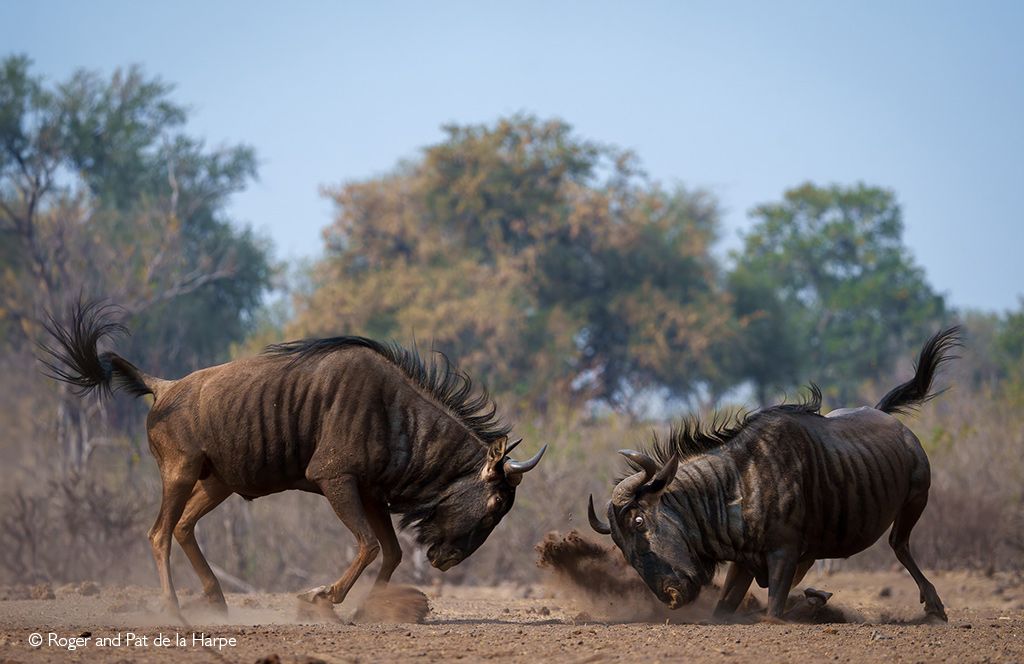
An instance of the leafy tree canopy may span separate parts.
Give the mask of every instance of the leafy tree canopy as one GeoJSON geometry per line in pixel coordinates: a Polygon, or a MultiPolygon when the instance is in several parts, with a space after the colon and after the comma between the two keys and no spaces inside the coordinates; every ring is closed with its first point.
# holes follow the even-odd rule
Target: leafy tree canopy
{"type": "Polygon", "coordinates": [[[247,333],[247,318],[258,305],[271,273],[267,244],[248,231],[236,229],[223,214],[227,199],[257,175],[254,151],[246,146],[226,146],[212,151],[182,131],[188,112],[170,98],[172,87],[157,78],[147,78],[137,67],[116,71],[108,80],[84,70],[54,85],[31,73],[31,60],[17,55],[0,62],[0,274],[4,284],[0,316],[7,344],[23,348],[43,310],[58,311],[80,294],[111,299],[133,314],[147,313],[132,324],[137,330],[130,352],[152,370],[175,376],[211,362],[247,333]]]}
{"type": "Polygon", "coordinates": [[[728,309],[709,252],[718,228],[718,205],[707,193],[678,188],[668,192],[644,179],[632,154],[576,137],[568,124],[517,115],[488,126],[448,126],[446,140],[423,150],[422,157],[382,177],[327,189],[337,206],[336,221],[325,231],[326,257],[313,268],[313,287],[298,299],[294,333],[315,335],[347,332],[409,339],[416,337],[451,354],[497,389],[516,393],[538,408],[566,394],[620,401],[640,387],[666,387],[684,396],[715,371],[706,351],[725,338],[728,309]]]}
{"type": "Polygon", "coordinates": [[[841,402],[854,402],[856,386],[863,380],[882,376],[910,351],[915,351],[947,315],[944,297],[934,292],[902,242],[903,224],[900,208],[892,191],[863,185],[819,187],[809,184],[787,191],[782,202],[760,205],[751,212],[755,222],[742,251],[734,256],[737,263],[731,279],[737,299],[748,311],[754,308],[750,300],[755,297],[765,303],[745,339],[748,377],[761,385],[786,384],[796,374],[810,377],[837,395],[841,402]]]}

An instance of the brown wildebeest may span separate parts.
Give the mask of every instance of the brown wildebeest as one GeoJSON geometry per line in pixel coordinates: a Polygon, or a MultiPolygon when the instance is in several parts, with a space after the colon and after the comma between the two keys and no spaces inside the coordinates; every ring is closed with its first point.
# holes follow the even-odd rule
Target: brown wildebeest
{"type": "Polygon", "coordinates": [[[672,609],[694,601],[702,587],[710,583],[719,562],[731,562],[716,614],[729,615],[735,611],[753,580],[769,590],[768,616],[781,620],[789,591],[818,558],[846,558],[872,545],[892,523],[889,544],[918,585],[927,615],[947,620],[939,594],[918,568],[909,549],[909,536],[927,503],[930,480],[929,461],[917,437],[894,416],[932,399],[931,384],[938,367],[950,358],[949,351],[958,344],[958,327],[934,335],[922,349],[914,377],[890,391],[874,408],[841,409],[820,416],[821,393],[812,385],[812,398],[805,403],[773,406],[751,414],[736,426],[702,429],[695,418],[673,433],[666,443],[656,441],[651,456],[628,450],[621,451],[639,471],[619,481],[607,506],[607,524],[597,517],[591,496],[589,514],[592,528],[611,537],[655,594],[672,609]]]}
{"type": "Polygon", "coordinates": [[[250,499],[292,489],[322,494],[358,541],[358,555],[338,582],[303,594],[311,600],[320,596],[339,604],[367,565],[382,551],[383,561],[374,587],[386,584],[403,556],[389,515],[402,515],[401,527],[412,526],[432,565],[444,572],[477,550],[511,506],[524,473],[535,467],[547,446],[525,463],[509,459],[508,426],[496,418],[496,408],[485,392],[475,392],[468,376],[453,367],[442,354],[440,361],[424,362],[414,350],[353,336],[297,341],[268,348],[263,355],[203,369],[175,381],[151,377],[115,353],[97,350],[102,339],[129,332],[111,318],[110,307],[80,304],[72,310],[70,325],[62,326],[51,317],[46,327],[57,347],[42,347],[54,361],[43,360],[53,377],[77,387],[79,392],[124,390],[136,396],[151,394],[155,399],[147,419],[149,444],[162,478],[162,502],[150,535],[166,605],[180,617],[169,565],[171,536],[176,538],[202,581],[204,597],[217,608],[227,608],[221,586],[198,546],[194,532],[196,522],[234,492],[250,499]]]}

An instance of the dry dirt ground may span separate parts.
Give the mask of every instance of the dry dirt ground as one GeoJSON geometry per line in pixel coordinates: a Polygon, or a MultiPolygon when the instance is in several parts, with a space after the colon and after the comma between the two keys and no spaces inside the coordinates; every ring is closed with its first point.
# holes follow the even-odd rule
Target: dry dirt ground
{"type": "Polygon", "coordinates": [[[54,589],[54,599],[23,599],[23,588],[0,589],[0,640],[0,662],[356,662],[461,661],[525,662],[682,661],[713,662],[834,661],[873,662],[905,661],[1024,662],[1024,585],[1020,574],[929,573],[948,608],[949,624],[922,624],[916,588],[903,570],[884,573],[809,574],[805,584],[834,593],[827,605],[831,612],[815,619],[845,621],[796,624],[711,624],[712,598],[701,597],[697,604],[667,616],[678,624],[667,624],[658,607],[624,593],[619,596],[588,594],[548,573],[549,583],[528,588],[424,588],[431,608],[422,623],[375,622],[352,624],[348,618],[357,605],[355,599],[337,607],[341,622],[314,622],[308,614],[300,620],[294,595],[228,595],[229,615],[221,620],[202,615],[198,607],[184,612],[191,625],[174,624],[159,613],[156,589],[74,586],[54,589]]]}

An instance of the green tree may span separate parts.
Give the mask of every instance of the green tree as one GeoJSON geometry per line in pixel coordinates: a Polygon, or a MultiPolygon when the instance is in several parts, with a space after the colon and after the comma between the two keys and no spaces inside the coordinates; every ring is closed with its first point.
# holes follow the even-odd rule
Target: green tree
{"type": "Polygon", "coordinates": [[[339,209],[335,223],[326,230],[327,256],[313,269],[313,288],[298,298],[294,333],[313,334],[342,331],[400,338],[424,337],[485,378],[492,388],[521,395],[528,404],[542,409],[550,400],[601,398],[618,402],[636,390],[657,385],[685,395],[713,371],[706,350],[722,340],[729,309],[708,251],[717,231],[718,213],[715,202],[705,192],[665,191],[645,181],[632,154],[574,136],[568,124],[515,115],[490,126],[448,126],[446,141],[426,148],[420,160],[403,164],[387,176],[327,190],[339,209]]]}
{"type": "MultiPolygon", "coordinates": [[[[82,70],[63,83],[51,85],[31,73],[29,58],[15,55],[0,62],[0,315],[0,350],[29,360],[43,312],[61,313],[78,296],[105,298],[126,308],[136,332],[126,353],[153,372],[175,377],[226,355],[231,343],[243,338],[271,274],[268,246],[249,231],[234,229],[223,209],[230,195],[244,188],[255,176],[255,158],[250,147],[236,146],[210,151],[182,131],[188,114],[170,99],[171,87],[158,79],[148,79],[136,68],[115,72],[108,81],[82,70]]],[[[68,417],[87,418],[68,400],[68,417]]],[[[79,463],[87,455],[68,453],[79,463]]],[[[86,445],[84,434],[75,445],[86,445]]]]}
{"type": "Polygon", "coordinates": [[[992,390],[1000,386],[1010,393],[1016,393],[1018,399],[1024,395],[1024,298],[1017,309],[990,315],[974,314],[967,317],[967,331],[970,336],[970,345],[981,349],[981,357],[972,362],[979,374],[983,371],[988,375],[975,375],[975,381],[981,384],[984,377],[988,388],[992,390]]]}
{"type": "Polygon", "coordinates": [[[902,240],[903,226],[901,210],[892,191],[863,185],[819,187],[807,184],[786,192],[782,202],[760,205],[751,212],[756,222],[736,259],[733,281],[746,301],[760,289],[767,303],[759,323],[749,326],[746,346],[765,361],[751,363],[747,376],[761,387],[786,384],[795,373],[814,380],[844,404],[855,401],[857,386],[866,379],[877,378],[891,371],[895,362],[920,344],[946,316],[945,299],[928,285],[923,270],[915,265],[902,240]],[[781,363],[772,358],[772,349],[780,349],[781,363]],[[794,372],[794,361],[800,357],[799,369],[794,372]]]}

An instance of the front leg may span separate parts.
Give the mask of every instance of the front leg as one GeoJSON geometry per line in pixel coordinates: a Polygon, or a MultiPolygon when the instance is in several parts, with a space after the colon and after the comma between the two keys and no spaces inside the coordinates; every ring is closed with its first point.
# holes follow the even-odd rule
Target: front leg
{"type": "Polygon", "coordinates": [[[744,598],[754,577],[748,569],[735,562],[730,564],[724,584],[722,595],[714,611],[714,616],[718,618],[724,618],[733,615],[744,598]]]}
{"type": "Polygon", "coordinates": [[[356,538],[358,545],[357,556],[341,578],[330,587],[318,588],[303,594],[299,597],[311,601],[320,596],[326,597],[333,604],[341,603],[362,572],[379,555],[380,547],[361,500],[357,479],[351,475],[343,475],[327,478],[319,478],[307,472],[308,477],[315,482],[338,516],[356,538]]]}
{"type": "Polygon", "coordinates": [[[769,588],[769,604],[767,614],[770,619],[782,620],[789,593],[794,583],[798,568],[797,556],[789,551],[784,550],[774,552],[768,556],[769,588]]]}

